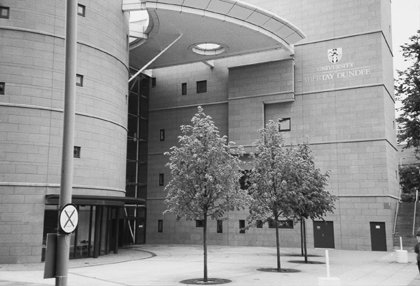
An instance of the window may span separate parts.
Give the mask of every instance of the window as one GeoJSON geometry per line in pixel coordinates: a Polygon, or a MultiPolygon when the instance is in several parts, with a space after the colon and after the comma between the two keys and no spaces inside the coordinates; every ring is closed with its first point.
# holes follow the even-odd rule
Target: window
{"type": "Polygon", "coordinates": [[[0,95],[4,95],[5,93],[5,82],[0,82],[0,95]]]}
{"type": "Polygon", "coordinates": [[[160,141],[165,141],[165,129],[160,129],[160,141]]]}
{"type": "Polygon", "coordinates": [[[182,83],[181,85],[182,95],[187,95],[187,83],[182,83]]]}
{"type": "Polygon", "coordinates": [[[217,233],[223,233],[223,221],[221,220],[217,220],[217,233]]]}
{"type": "Polygon", "coordinates": [[[201,81],[197,81],[196,84],[196,92],[199,93],[203,93],[207,92],[207,81],[205,80],[201,81]]]}
{"type": "Polygon", "coordinates": [[[0,18],[10,19],[9,18],[9,7],[0,6],[0,18]]]}
{"type": "Polygon", "coordinates": [[[278,122],[279,130],[281,132],[286,131],[290,131],[291,129],[291,119],[289,118],[280,118],[278,122]]]}
{"type": "Polygon", "coordinates": [[[256,223],[256,227],[259,228],[263,228],[263,224],[262,220],[257,220],[256,223]]]}
{"type": "Polygon", "coordinates": [[[79,74],[76,74],[76,86],[83,86],[83,75],[79,74]]]}
{"type": "Polygon", "coordinates": [[[156,79],[154,76],[151,81],[152,83],[152,87],[156,87],[156,79]]]}
{"type": "Polygon", "coordinates": [[[86,6],[81,4],[78,4],[77,12],[79,16],[85,17],[86,10],[86,6]]]}
{"type": "Polygon", "coordinates": [[[241,233],[245,233],[245,220],[239,220],[239,227],[240,231],[239,232],[241,233]]]}
{"type": "MultiPolygon", "coordinates": [[[[291,220],[279,220],[278,223],[278,228],[287,229],[293,229],[293,221],[291,220]]],[[[275,228],[275,221],[271,219],[267,222],[269,223],[269,228],[275,228]]]]}
{"type": "Polygon", "coordinates": [[[74,158],[80,158],[81,152],[81,147],[79,146],[74,146],[74,150],[73,155],[74,158]]]}
{"type": "Polygon", "coordinates": [[[161,173],[159,175],[159,186],[163,186],[164,184],[164,175],[165,174],[161,173]]]}
{"type": "Polygon", "coordinates": [[[196,220],[196,227],[200,227],[198,228],[204,227],[204,221],[202,220],[196,220]]]}
{"type": "Polygon", "coordinates": [[[163,220],[158,220],[158,232],[163,232],[163,220]]]}

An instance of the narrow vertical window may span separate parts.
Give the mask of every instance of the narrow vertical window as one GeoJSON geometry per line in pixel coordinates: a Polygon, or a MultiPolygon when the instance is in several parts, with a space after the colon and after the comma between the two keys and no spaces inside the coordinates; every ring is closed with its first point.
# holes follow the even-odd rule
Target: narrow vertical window
{"type": "Polygon", "coordinates": [[[80,158],[81,152],[81,147],[79,146],[74,146],[74,150],[73,155],[74,158],[80,158]]]}
{"type": "Polygon", "coordinates": [[[9,7],[0,6],[0,18],[9,19],[10,13],[9,7]]]}
{"type": "Polygon", "coordinates": [[[160,141],[165,141],[165,129],[160,129],[160,136],[159,134],[160,138],[160,141]]]}
{"type": "Polygon", "coordinates": [[[86,6],[81,4],[78,4],[77,12],[79,16],[85,17],[86,13],[86,6]]]}
{"type": "Polygon", "coordinates": [[[187,83],[182,83],[181,87],[182,93],[182,95],[187,95],[187,83]]]}
{"type": "Polygon", "coordinates": [[[278,122],[279,131],[282,132],[286,131],[290,131],[291,129],[291,119],[289,118],[280,118],[278,122]]]}
{"type": "Polygon", "coordinates": [[[256,227],[259,228],[263,228],[263,224],[262,220],[257,220],[256,223],[256,227]]]}
{"type": "Polygon", "coordinates": [[[154,76],[151,81],[152,85],[152,87],[156,87],[156,79],[154,76]]]}
{"type": "Polygon", "coordinates": [[[159,186],[163,186],[164,184],[164,175],[165,174],[161,173],[159,175],[159,186]]]}
{"type": "Polygon", "coordinates": [[[196,92],[199,93],[203,93],[207,92],[207,81],[205,80],[201,81],[197,81],[196,84],[196,92]]]}
{"type": "Polygon", "coordinates": [[[158,220],[158,232],[163,232],[163,220],[158,220]]]}
{"type": "Polygon", "coordinates": [[[82,87],[83,85],[83,75],[79,74],[76,74],[76,86],[78,86],[82,87]]]}
{"type": "Polygon", "coordinates": [[[0,82],[0,95],[4,95],[5,93],[5,82],[0,82]]]}
{"type": "Polygon", "coordinates": [[[223,233],[223,221],[221,220],[217,220],[217,233],[223,233]]]}
{"type": "Polygon", "coordinates": [[[242,233],[245,233],[245,220],[239,220],[239,229],[240,231],[238,232],[242,233]]]}

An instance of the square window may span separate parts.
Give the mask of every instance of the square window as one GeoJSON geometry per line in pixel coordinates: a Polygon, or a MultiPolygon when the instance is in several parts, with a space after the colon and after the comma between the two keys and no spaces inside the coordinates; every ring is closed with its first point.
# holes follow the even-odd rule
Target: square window
{"type": "Polygon", "coordinates": [[[0,82],[0,95],[4,95],[5,93],[5,82],[0,82]]]}
{"type": "Polygon", "coordinates": [[[291,129],[291,118],[280,118],[278,122],[279,130],[279,132],[290,131],[291,129]]]}
{"type": "Polygon", "coordinates": [[[79,146],[74,146],[74,150],[73,157],[76,158],[80,158],[81,152],[81,147],[79,146]]]}
{"type": "Polygon", "coordinates": [[[159,134],[160,138],[160,141],[165,141],[165,129],[160,129],[160,136],[159,134]]]}
{"type": "Polygon", "coordinates": [[[83,85],[83,75],[79,74],[76,74],[76,86],[78,86],[82,87],[83,85]]]}
{"type": "Polygon", "coordinates": [[[187,95],[187,83],[182,83],[181,87],[182,91],[182,95],[187,95]]]}
{"type": "Polygon", "coordinates": [[[8,13],[10,12],[9,7],[0,6],[0,18],[10,19],[9,18],[10,14],[8,13]]]}
{"type": "Polygon", "coordinates": [[[245,233],[245,220],[239,220],[239,225],[240,233],[243,233],[241,234],[245,233]]]}
{"type": "Polygon", "coordinates": [[[196,220],[196,227],[197,227],[199,228],[204,227],[204,221],[202,220],[196,220]]]}
{"type": "Polygon", "coordinates": [[[158,220],[158,232],[163,232],[163,220],[158,220]]]}
{"type": "Polygon", "coordinates": [[[165,174],[161,173],[159,175],[159,186],[163,186],[164,184],[164,175],[165,174]]]}
{"type": "Polygon", "coordinates": [[[203,93],[207,92],[207,81],[205,80],[201,81],[197,81],[196,84],[196,89],[197,93],[203,93]]]}
{"type": "Polygon", "coordinates": [[[156,78],[154,77],[153,76],[151,80],[152,84],[152,87],[156,87],[156,78]]]}
{"type": "Polygon", "coordinates": [[[85,17],[86,10],[86,6],[81,4],[78,4],[77,12],[79,16],[85,17]]]}
{"type": "Polygon", "coordinates": [[[223,233],[223,221],[221,220],[217,220],[217,233],[223,233]]]}
{"type": "Polygon", "coordinates": [[[263,228],[263,224],[262,220],[257,220],[256,223],[256,227],[259,228],[263,228]]]}

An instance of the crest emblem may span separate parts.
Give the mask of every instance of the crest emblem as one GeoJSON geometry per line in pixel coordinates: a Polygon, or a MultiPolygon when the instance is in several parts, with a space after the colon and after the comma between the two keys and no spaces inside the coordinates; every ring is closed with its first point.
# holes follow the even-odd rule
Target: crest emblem
{"type": "Polygon", "coordinates": [[[339,62],[341,60],[342,56],[342,48],[333,48],[328,50],[328,58],[330,62],[334,64],[339,62]]]}

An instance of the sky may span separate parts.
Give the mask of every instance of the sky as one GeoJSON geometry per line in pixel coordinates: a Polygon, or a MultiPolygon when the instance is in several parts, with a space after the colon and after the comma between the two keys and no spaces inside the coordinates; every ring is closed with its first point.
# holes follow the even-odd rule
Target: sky
{"type": "Polygon", "coordinates": [[[394,69],[403,70],[407,65],[404,61],[402,56],[400,46],[407,42],[408,42],[410,36],[414,35],[416,31],[420,29],[420,0],[392,0],[392,32],[393,42],[394,64],[394,69]]]}

